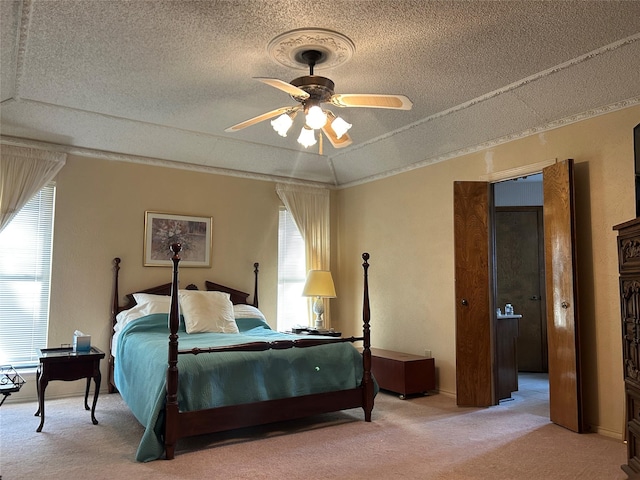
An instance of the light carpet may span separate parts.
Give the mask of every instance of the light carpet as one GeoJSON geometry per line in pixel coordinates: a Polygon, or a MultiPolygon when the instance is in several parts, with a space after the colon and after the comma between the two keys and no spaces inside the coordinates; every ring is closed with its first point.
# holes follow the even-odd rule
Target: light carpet
{"type": "Polygon", "coordinates": [[[179,440],[175,460],[138,463],[133,458],[143,430],[117,393],[100,395],[96,412],[99,424],[94,426],[80,398],[52,399],[46,401],[46,421],[42,433],[35,433],[40,419],[34,416],[37,403],[5,403],[0,409],[0,475],[2,480],[37,479],[224,479],[385,479],[465,480],[476,479],[506,480],[565,479],[621,480],[627,477],[619,468],[625,461],[626,446],[620,441],[596,434],[576,434],[549,422],[546,400],[526,398],[514,393],[514,400],[489,408],[458,408],[453,398],[439,394],[402,400],[394,395],[382,392],[377,396],[371,424],[363,421],[362,411],[358,409],[273,425],[179,440]]]}

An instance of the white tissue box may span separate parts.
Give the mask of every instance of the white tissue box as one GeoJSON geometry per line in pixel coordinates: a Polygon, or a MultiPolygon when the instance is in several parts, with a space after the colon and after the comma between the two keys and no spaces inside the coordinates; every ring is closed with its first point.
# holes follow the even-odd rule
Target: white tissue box
{"type": "Polygon", "coordinates": [[[89,352],[91,349],[91,336],[81,333],[83,332],[75,331],[73,338],[73,352],[89,352]]]}

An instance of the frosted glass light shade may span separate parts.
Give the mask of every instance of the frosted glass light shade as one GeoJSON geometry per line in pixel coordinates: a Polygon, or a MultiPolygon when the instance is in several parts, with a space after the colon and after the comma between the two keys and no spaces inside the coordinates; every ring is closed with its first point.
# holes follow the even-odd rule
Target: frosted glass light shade
{"type": "Polygon", "coordinates": [[[286,137],[288,131],[293,124],[293,120],[290,114],[285,113],[270,122],[275,131],[281,136],[286,137]]]}
{"type": "Polygon", "coordinates": [[[308,109],[306,116],[306,125],[313,129],[318,129],[323,128],[327,121],[327,115],[319,106],[315,105],[308,109]]]}
{"type": "Polygon", "coordinates": [[[306,148],[313,145],[317,143],[317,141],[315,137],[314,130],[305,126],[302,129],[297,141],[306,148]]]}
{"type": "Polygon", "coordinates": [[[337,138],[339,139],[353,126],[340,117],[336,117],[334,121],[330,124],[332,128],[336,134],[337,138]]]}

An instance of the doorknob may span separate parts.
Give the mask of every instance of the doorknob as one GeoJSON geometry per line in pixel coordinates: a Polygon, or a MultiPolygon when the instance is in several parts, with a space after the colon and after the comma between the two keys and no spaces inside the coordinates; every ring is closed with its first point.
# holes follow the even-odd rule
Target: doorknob
{"type": "Polygon", "coordinates": [[[463,306],[467,306],[468,305],[468,301],[467,300],[463,298],[461,301],[461,303],[463,306]]]}
{"type": "Polygon", "coordinates": [[[570,306],[569,305],[566,301],[564,301],[561,303],[561,307],[565,309],[566,309],[570,306]]]}
{"type": "Polygon", "coordinates": [[[533,295],[530,297],[530,301],[531,300],[537,301],[535,300],[541,300],[541,297],[537,295],[533,295]]]}

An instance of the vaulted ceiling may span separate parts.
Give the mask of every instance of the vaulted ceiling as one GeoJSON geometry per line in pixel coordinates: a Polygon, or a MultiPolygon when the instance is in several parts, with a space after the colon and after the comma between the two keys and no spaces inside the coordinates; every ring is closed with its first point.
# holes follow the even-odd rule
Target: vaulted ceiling
{"type": "MultiPolygon", "coordinates": [[[[144,0],[0,0],[0,78],[2,142],[23,145],[40,145],[81,155],[259,177],[267,176],[345,186],[404,171],[640,102],[640,1],[511,1],[313,0],[158,1],[144,0]],[[267,76],[288,82],[309,72],[281,64],[267,48],[282,33],[305,28],[331,30],[348,37],[355,47],[346,61],[335,66],[317,65],[314,73],[333,79],[336,93],[404,94],[414,103],[411,111],[329,107],[354,125],[349,132],[354,143],[339,150],[326,141],[306,149],[295,142],[301,124],[284,139],[265,121],[236,132],[224,132],[228,127],[279,107],[297,104],[287,93],[253,79],[267,76]]],[[[321,34],[311,42],[323,42],[321,34]]]]}

